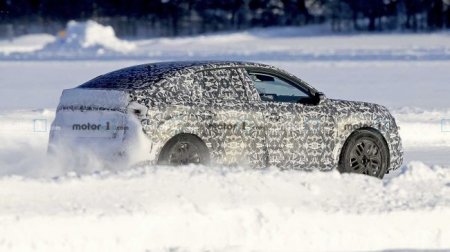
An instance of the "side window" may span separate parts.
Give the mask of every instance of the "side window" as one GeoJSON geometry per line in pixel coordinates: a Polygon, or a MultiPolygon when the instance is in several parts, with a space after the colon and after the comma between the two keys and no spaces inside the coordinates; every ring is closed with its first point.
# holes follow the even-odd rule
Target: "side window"
{"type": "Polygon", "coordinates": [[[197,77],[198,81],[202,88],[202,95],[203,99],[210,100],[230,100],[236,101],[243,100],[247,100],[246,91],[242,82],[240,75],[236,69],[217,69],[215,70],[207,70],[199,72],[197,77]]]}
{"type": "Polygon", "coordinates": [[[279,102],[285,102],[298,103],[309,102],[311,99],[311,97],[306,90],[276,76],[264,73],[254,73],[250,72],[249,74],[260,96],[262,101],[279,102]]]}

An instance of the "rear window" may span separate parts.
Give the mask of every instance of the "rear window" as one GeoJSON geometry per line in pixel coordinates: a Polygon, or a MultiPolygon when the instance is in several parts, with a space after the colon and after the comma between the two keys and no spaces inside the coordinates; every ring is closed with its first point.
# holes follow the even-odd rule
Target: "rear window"
{"type": "Polygon", "coordinates": [[[99,76],[79,86],[79,88],[102,89],[129,90],[140,89],[146,89],[162,79],[168,74],[179,69],[182,65],[174,63],[159,63],[157,64],[151,64],[135,66],[118,70],[104,75],[99,76]]]}

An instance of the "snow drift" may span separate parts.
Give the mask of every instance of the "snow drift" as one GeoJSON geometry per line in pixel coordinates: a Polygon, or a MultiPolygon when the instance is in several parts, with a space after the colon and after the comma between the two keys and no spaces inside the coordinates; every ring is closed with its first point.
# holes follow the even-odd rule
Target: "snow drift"
{"type": "Polygon", "coordinates": [[[0,223],[1,251],[33,248],[43,251],[51,250],[174,251],[269,251],[339,250],[343,251],[417,248],[415,249],[450,249],[450,169],[441,167],[430,167],[418,162],[409,164],[401,176],[384,181],[360,175],[341,175],[336,172],[323,173],[313,172],[280,171],[276,169],[254,170],[219,167],[142,167],[116,174],[106,173],[79,177],[63,177],[51,180],[45,179],[32,180],[18,177],[0,179],[0,223]]]}
{"type": "Polygon", "coordinates": [[[113,29],[111,26],[104,26],[94,21],[80,22],[70,21],[67,25],[66,30],[60,34],[60,35],[54,42],[47,44],[41,53],[48,53],[50,52],[62,55],[67,55],[91,53],[100,56],[105,54],[118,53],[127,53],[132,51],[135,49],[135,45],[128,41],[124,41],[117,38],[113,29]]]}
{"type": "Polygon", "coordinates": [[[53,43],[56,39],[54,36],[47,34],[33,34],[31,35],[26,35],[15,38],[11,40],[0,40],[0,55],[3,54],[7,56],[11,54],[18,53],[32,53],[42,49],[49,43],[53,43]]]}

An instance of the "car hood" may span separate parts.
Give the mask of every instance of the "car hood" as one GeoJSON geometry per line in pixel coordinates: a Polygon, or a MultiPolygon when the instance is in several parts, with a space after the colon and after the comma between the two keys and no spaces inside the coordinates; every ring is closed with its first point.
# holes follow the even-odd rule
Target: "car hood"
{"type": "Polygon", "coordinates": [[[332,106],[336,108],[337,112],[341,111],[352,112],[368,113],[375,114],[379,114],[383,116],[390,116],[390,113],[388,109],[384,106],[378,104],[366,102],[356,101],[351,101],[335,99],[328,99],[328,101],[332,106]]]}

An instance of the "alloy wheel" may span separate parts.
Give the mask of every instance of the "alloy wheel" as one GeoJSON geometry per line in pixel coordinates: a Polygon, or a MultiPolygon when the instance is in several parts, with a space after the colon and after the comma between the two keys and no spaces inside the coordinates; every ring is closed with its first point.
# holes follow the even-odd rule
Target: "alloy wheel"
{"type": "Polygon", "coordinates": [[[361,139],[356,143],[354,145],[350,152],[349,167],[351,168],[351,172],[369,175],[376,176],[380,172],[382,163],[382,158],[379,146],[375,142],[370,139],[361,139]]]}

